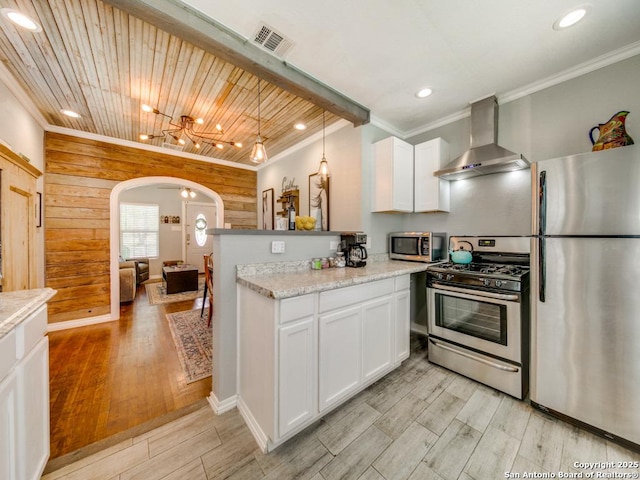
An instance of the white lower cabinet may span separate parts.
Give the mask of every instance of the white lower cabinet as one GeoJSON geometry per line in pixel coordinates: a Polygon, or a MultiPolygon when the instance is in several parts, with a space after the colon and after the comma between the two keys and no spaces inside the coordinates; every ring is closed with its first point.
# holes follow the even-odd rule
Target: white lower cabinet
{"type": "Polygon", "coordinates": [[[238,407],[263,451],[269,451],[399,365],[401,360],[408,356],[409,334],[409,274],[404,276],[280,300],[272,300],[244,286],[238,286],[239,377],[238,407]]]}
{"type": "Polygon", "coordinates": [[[278,410],[279,436],[285,435],[314,416],[315,368],[315,324],[312,316],[300,321],[280,327],[278,332],[279,340],[279,354],[278,358],[279,368],[278,410]]]}
{"type": "Polygon", "coordinates": [[[17,385],[15,372],[12,372],[0,382],[0,478],[5,479],[13,479],[17,478],[18,463],[16,450],[17,440],[17,385]]]}
{"type": "Polygon", "coordinates": [[[387,369],[394,363],[393,354],[394,331],[393,327],[394,319],[392,308],[392,294],[378,299],[362,304],[363,331],[362,344],[363,382],[374,378],[387,369]]]}
{"type": "Polygon", "coordinates": [[[361,371],[361,360],[362,312],[359,306],[344,309],[325,315],[321,315],[319,319],[319,410],[323,411],[352,392],[360,385],[361,371]]]}
{"type": "Polygon", "coordinates": [[[396,277],[395,288],[394,303],[396,323],[395,324],[395,361],[402,361],[408,358],[410,354],[410,311],[411,307],[410,284],[410,276],[396,277]]]}
{"type": "Polygon", "coordinates": [[[18,411],[19,423],[21,427],[18,432],[18,456],[21,460],[22,475],[18,477],[27,480],[36,480],[40,478],[49,457],[50,450],[49,427],[49,349],[48,338],[44,336],[17,367],[18,389],[18,403],[20,407],[18,411]]]}
{"type": "Polygon", "coordinates": [[[47,315],[46,305],[43,305],[0,341],[0,419],[0,478],[16,480],[36,480],[41,477],[50,453],[49,422],[49,379],[48,338],[46,337],[47,315]]]}

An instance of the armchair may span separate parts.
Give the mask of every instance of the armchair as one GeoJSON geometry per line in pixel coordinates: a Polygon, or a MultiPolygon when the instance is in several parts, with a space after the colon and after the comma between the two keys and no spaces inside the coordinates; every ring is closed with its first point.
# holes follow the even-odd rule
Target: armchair
{"type": "Polygon", "coordinates": [[[120,303],[129,302],[134,300],[136,293],[136,279],[135,262],[125,262],[121,261],[119,273],[120,281],[120,303]]]}
{"type": "Polygon", "coordinates": [[[126,260],[125,264],[126,263],[133,262],[136,273],[136,285],[138,285],[145,281],[149,279],[149,258],[131,258],[126,260]]]}

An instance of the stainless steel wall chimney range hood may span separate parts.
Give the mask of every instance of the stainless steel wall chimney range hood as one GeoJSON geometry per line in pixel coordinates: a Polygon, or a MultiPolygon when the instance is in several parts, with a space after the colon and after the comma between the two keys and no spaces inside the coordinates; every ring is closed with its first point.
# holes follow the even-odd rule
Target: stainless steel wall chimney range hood
{"type": "Polygon", "coordinates": [[[530,162],[520,154],[515,153],[502,147],[497,144],[498,124],[498,108],[496,96],[491,96],[471,104],[471,142],[470,149],[462,155],[451,162],[442,169],[433,173],[435,176],[448,180],[458,180],[471,177],[529,168],[530,162]]]}

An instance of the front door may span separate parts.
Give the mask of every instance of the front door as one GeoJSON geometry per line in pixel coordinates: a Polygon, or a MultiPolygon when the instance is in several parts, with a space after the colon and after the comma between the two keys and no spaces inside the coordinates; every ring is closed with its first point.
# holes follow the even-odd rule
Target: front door
{"type": "Polygon", "coordinates": [[[204,265],[203,256],[208,255],[212,253],[212,236],[205,233],[206,229],[215,228],[216,222],[216,205],[209,203],[202,203],[186,202],[185,207],[185,236],[184,241],[186,253],[185,257],[187,264],[198,266],[200,274],[204,272],[204,265]]]}

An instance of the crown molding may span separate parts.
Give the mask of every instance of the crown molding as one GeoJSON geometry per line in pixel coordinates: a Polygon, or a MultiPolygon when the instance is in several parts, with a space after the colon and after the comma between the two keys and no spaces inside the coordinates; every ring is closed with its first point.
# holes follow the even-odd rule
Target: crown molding
{"type": "Polygon", "coordinates": [[[614,64],[640,54],[640,41],[639,41],[600,56],[554,75],[541,80],[497,96],[499,103],[507,103],[548,88],[579,77],[597,70],[614,64]]]}
{"type": "MultiPolygon", "coordinates": [[[[541,80],[496,96],[497,96],[499,104],[504,104],[524,97],[584,75],[627,59],[640,54],[640,42],[636,42],[613,51],[541,80]]],[[[470,116],[470,107],[409,131],[396,131],[395,135],[401,138],[409,138],[435,129],[466,117],[470,116]]],[[[372,116],[372,124],[378,125],[380,121],[372,116]]]]}
{"type": "MultiPolygon", "coordinates": [[[[267,162],[256,166],[257,170],[260,170],[292,154],[309,145],[322,139],[323,133],[324,132],[320,131],[308,137],[285,150],[274,156],[269,158],[267,162]]],[[[347,126],[352,126],[352,123],[346,120],[342,119],[325,128],[325,135],[329,135],[347,126]]]]}
{"type": "Polygon", "coordinates": [[[389,123],[376,116],[372,114],[370,124],[377,127],[382,129],[394,136],[404,139],[408,136],[406,132],[398,129],[389,123]]]}

